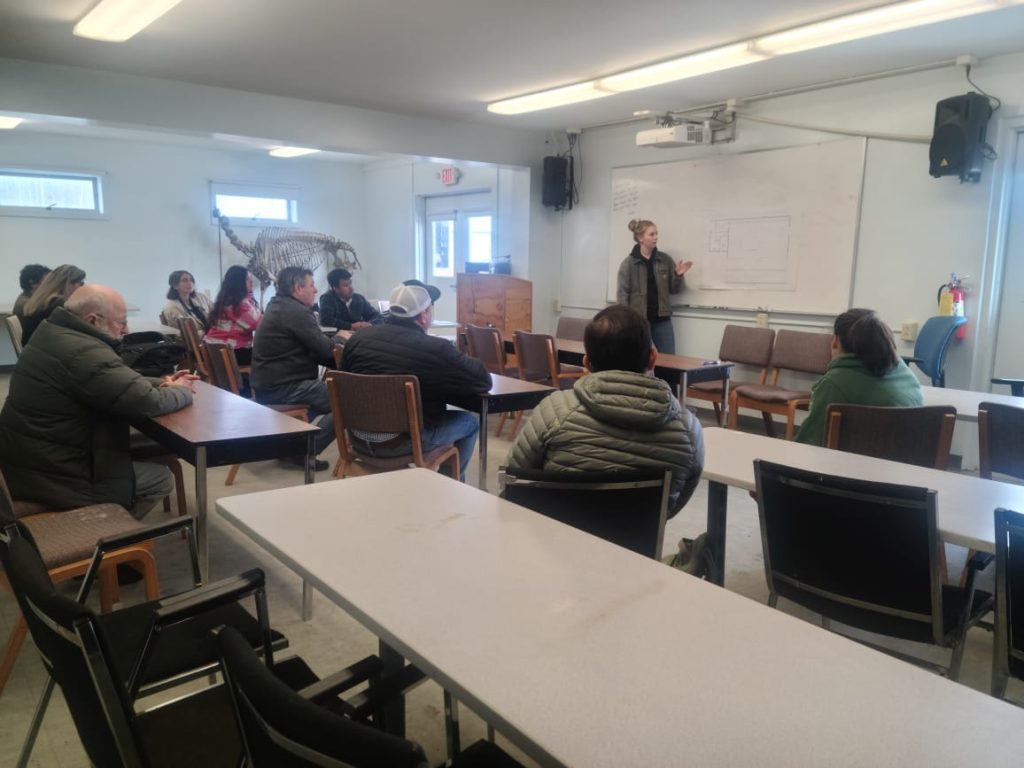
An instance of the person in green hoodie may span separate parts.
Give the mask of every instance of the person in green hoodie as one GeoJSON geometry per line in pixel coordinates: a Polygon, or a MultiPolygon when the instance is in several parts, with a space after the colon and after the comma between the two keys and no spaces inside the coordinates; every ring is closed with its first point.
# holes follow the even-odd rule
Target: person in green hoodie
{"type": "Polygon", "coordinates": [[[872,309],[855,308],[841,314],[835,320],[832,341],[833,358],[823,376],[813,386],[808,415],[801,426],[796,438],[797,442],[822,446],[825,436],[826,415],[829,405],[835,403],[848,403],[873,406],[904,407],[922,406],[923,402],[920,382],[898,355],[893,334],[872,309]]]}

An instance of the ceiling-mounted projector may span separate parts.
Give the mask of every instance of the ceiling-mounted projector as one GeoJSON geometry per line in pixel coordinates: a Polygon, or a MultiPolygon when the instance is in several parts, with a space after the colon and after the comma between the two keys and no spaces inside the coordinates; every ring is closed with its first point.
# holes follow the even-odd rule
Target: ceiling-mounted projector
{"type": "Polygon", "coordinates": [[[636,136],[636,146],[641,147],[645,146],[663,148],[712,143],[712,130],[709,120],[702,123],[687,123],[679,125],[662,127],[638,132],[636,136]]]}

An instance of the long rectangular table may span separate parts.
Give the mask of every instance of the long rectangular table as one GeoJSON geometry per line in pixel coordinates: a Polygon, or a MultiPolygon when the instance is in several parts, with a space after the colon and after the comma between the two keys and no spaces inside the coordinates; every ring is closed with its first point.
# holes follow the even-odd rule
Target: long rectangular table
{"type": "Polygon", "coordinates": [[[528,382],[520,379],[492,373],[492,388],[482,395],[471,393],[450,398],[448,404],[479,414],[480,428],[479,434],[478,485],[482,490],[487,490],[487,418],[489,413],[505,413],[533,408],[542,400],[555,390],[550,386],[528,382]]]}
{"type": "Polygon", "coordinates": [[[1001,506],[1024,511],[1024,487],[962,474],[926,468],[721,428],[705,428],[705,463],[702,477],[709,482],[707,519],[708,533],[716,567],[709,580],[721,585],[724,581],[725,529],[727,514],[727,485],[750,491],[755,489],[753,460],[761,459],[812,471],[858,479],[926,487],[938,491],[938,526],[943,541],[987,552],[994,552],[994,509],[1001,506]]]}
{"type": "Polygon", "coordinates": [[[976,423],[979,406],[981,402],[992,402],[1013,407],[1024,408],[1024,397],[1015,397],[1011,395],[1000,394],[926,386],[921,386],[924,406],[951,405],[957,409],[957,420],[976,423]]]}
{"type": "Polygon", "coordinates": [[[544,766],[775,765],[898,766],[921,765],[1019,765],[1024,751],[1024,711],[636,554],[429,471],[415,469],[220,499],[217,506],[224,517],[322,592],[396,652],[410,660],[544,766]]]}
{"type": "Polygon", "coordinates": [[[207,529],[207,468],[305,454],[307,458],[305,481],[312,484],[313,476],[308,459],[313,457],[315,426],[282,414],[269,408],[206,383],[197,380],[192,405],[178,411],[134,424],[137,429],[195,467],[196,525],[201,574],[205,582],[209,575],[209,563],[207,529]]]}

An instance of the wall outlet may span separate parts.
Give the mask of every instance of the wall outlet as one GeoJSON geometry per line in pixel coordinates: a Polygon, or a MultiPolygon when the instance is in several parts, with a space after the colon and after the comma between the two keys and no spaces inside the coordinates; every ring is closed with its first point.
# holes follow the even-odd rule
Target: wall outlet
{"type": "Polygon", "coordinates": [[[758,312],[756,315],[756,327],[763,328],[768,328],[769,324],[768,319],[768,312],[758,312]]]}
{"type": "Polygon", "coordinates": [[[560,313],[562,310],[560,299],[556,298],[553,301],[553,311],[556,313],[560,313]]]}
{"type": "Polygon", "coordinates": [[[905,322],[901,324],[900,334],[901,340],[909,342],[914,342],[917,338],[919,326],[917,322],[905,322]]]}

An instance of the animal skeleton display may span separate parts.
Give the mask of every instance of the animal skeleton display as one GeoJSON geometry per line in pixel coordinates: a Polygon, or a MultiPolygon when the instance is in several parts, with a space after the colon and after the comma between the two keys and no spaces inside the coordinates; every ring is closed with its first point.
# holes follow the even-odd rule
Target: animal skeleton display
{"type": "Polygon", "coordinates": [[[273,227],[262,230],[253,244],[244,244],[231,228],[229,217],[221,215],[219,209],[214,209],[213,213],[229,241],[240,251],[249,258],[246,268],[259,283],[262,291],[275,282],[277,273],[285,267],[294,266],[315,270],[326,262],[330,270],[341,267],[350,270],[362,267],[352,246],[329,235],[304,231],[273,227]]]}

